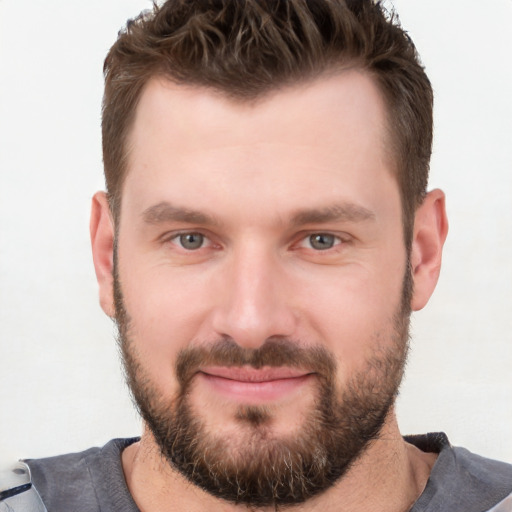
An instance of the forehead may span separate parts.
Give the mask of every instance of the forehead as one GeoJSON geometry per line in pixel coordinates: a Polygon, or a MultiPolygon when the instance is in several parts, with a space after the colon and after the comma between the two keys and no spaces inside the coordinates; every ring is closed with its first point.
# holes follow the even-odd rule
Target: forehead
{"type": "Polygon", "coordinates": [[[327,194],[349,192],[351,186],[365,187],[364,181],[384,173],[391,177],[391,160],[388,155],[386,111],[382,95],[371,78],[360,70],[347,70],[335,75],[321,78],[312,82],[282,89],[251,102],[237,101],[210,89],[178,85],[161,78],[150,81],[142,94],[129,138],[128,169],[125,187],[135,189],[138,202],[155,195],[157,189],[165,190],[167,194],[186,193],[187,199],[201,201],[203,195],[210,190],[221,195],[222,189],[250,197],[256,195],[281,202],[285,208],[287,199],[301,196],[309,190],[327,194]]]}
{"type": "MultiPolygon", "coordinates": [[[[218,90],[196,86],[179,85],[161,77],[152,78],[145,87],[138,105],[129,141],[143,143],[145,138],[157,135],[151,128],[160,131],[163,126],[167,131],[174,128],[175,143],[181,147],[182,142],[187,138],[187,146],[199,142],[203,148],[206,142],[216,145],[225,143],[226,131],[218,131],[224,125],[237,126],[240,140],[249,131],[267,138],[273,135],[287,135],[290,140],[301,139],[303,135],[314,139],[315,135],[322,136],[329,132],[335,137],[348,137],[344,129],[350,124],[352,134],[357,135],[357,130],[366,129],[372,124],[385,149],[386,112],[382,95],[371,76],[362,70],[346,69],[334,74],[327,74],[317,79],[271,91],[255,99],[246,100],[232,97],[218,90]],[[272,119],[274,124],[267,124],[272,119]],[[195,133],[196,137],[188,137],[195,133]]],[[[372,138],[373,133],[368,133],[368,139],[372,138]]]]}

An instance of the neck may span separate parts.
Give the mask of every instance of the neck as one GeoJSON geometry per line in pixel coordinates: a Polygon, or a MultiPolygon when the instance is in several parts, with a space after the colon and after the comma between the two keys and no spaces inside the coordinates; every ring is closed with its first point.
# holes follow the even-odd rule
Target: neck
{"type": "MultiPolygon", "coordinates": [[[[400,434],[393,410],[385,424],[378,439],[372,442],[339,482],[323,493],[299,505],[288,507],[292,512],[339,512],[366,512],[372,510],[383,512],[407,512],[424,489],[436,458],[435,454],[425,453],[404,441],[400,434]]],[[[170,466],[162,456],[150,431],[146,427],[140,441],[126,448],[122,455],[122,463],[128,487],[141,512],[157,510],[165,512],[180,511],[238,512],[275,510],[274,507],[257,509],[231,503],[214,497],[192,484],[170,466]]]]}

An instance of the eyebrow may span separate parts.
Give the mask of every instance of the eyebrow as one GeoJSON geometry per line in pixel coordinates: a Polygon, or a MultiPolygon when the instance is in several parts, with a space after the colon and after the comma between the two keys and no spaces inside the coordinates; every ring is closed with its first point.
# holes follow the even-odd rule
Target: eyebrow
{"type": "Polygon", "coordinates": [[[196,210],[175,206],[165,201],[163,201],[146,209],[142,214],[142,217],[145,222],[149,224],[159,224],[169,222],[183,222],[193,224],[216,225],[220,225],[220,222],[212,216],[196,210]]]}
{"type": "Polygon", "coordinates": [[[342,204],[337,204],[318,209],[314,209],[300,210],[292,216],[291,223],[296,226],[307,224],[322,223],[339,221],[350,222],[359,222],[371,220],[375,220],[375,214],[370,210],[362,206],[352,203],[344,203],[342,204]]]}
{"type": "MultiPolygon", "coordinates": [[[[341,221],[348,222],[361,222],[375,219],[375,213],[362,206],[351,203],[342,203],[344,204],[332,205],[324,208],[299,210],[291,216],[291,225],[298,226],[309,224],[341,221]]],[[[193,224],[198,224],[218,226],[222,223],[211,215],[192,209],[175,206],[165,201],[163,201],[146,209],[142,214],[144,222],[154,225],[169,222],[183,222],[193,224]]]]}

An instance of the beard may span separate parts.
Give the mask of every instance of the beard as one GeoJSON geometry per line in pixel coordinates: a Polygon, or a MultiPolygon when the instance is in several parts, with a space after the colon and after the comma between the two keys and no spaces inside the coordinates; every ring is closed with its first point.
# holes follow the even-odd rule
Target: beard
{"type": "Polygon", "coordinates": [[[230,338],[224,338],[199,346],[192,344],[179,352],[175,365],[175,375],[179,385],[176,394],[170,398],[161,395],[139,358],[130,335],[130,316],[125,307],[118,275],[114,271],[114,290],[118,336],[126,377],[135,405],[152,434],[163,456],[171,466],[191,482],[210,494],[228,501],[255,507],[282,507],[301,503],[328,489],[341,479],[373,441],[377,439],[395,401],[402,378],[408,350],[410,306],[412,279],[408,264],[403,282],[401,302],[392,320],[391,344],[389,338],[380,342],[378,333],[374,337],[375,350],[367,360],[363,369],[352,375],[339,391],[336,383],[337,367],[334,355],[321,346],[307,347],[295,340],[279,337],[268,338],[258,349],[243,348],[230,338]],[[195,376],[201,367],[209,365],[231,367],[288,367],[304,369],[315,374],[315,396],[301,426],[292,433],[277,435],[270,428],[275,412],[266,406],[251,405],[239,406],[234,417],[238,427],[236,436],[229,437],[221,431],[211,431],[202,417],[192,406],[190,398],[195,376]]]}

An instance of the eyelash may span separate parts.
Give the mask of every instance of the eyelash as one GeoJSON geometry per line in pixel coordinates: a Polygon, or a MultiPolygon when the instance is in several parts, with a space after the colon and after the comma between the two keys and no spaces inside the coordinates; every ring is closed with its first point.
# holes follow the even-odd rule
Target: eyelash
{"type": "Polygon", "coordinates": [[[214,245],[213,244],[208,236],[198,231],[185,231],[187,232],[182,232],[175,234],[164,241],[167,241],[173,243],[180,246],[184,250],[188,252],[194,252],[206,246],[214,245]],[[182,237],[186,237],[187,236],[197,236],[202,237],[202,242],[200,246],[195,249],[189,249],[183,246],[181,242],[182,237]]]}
{"type": "Polygon", "coordinates": [[[344,241],[341,237],[331,233],[327,232],[315,232],[307,235],[301,239],[300,246],[305,246],[303,245],[308,244],[308,249],[312,249],[316,252],[321,252],[328,251],[334,249],[340,245],[344,243],[344,241]],[[328,247],[321,248],[317,248],[313,247],[313,240],[316,236],[318,242],[321,239],[330,239],[332,242],[332,246],[328,247]]]}
{"type": "MultiPolygon", "coordinates": [[[[327,252],[334,250],[338,247],[347,243],[348,241],[340,236],[327,232],[316,231],[302,234],[298,244],[293,244],[295,247],[308,249],[318,253],[327,252]],[[313,237],[332,239],[332,247],[318,248],[313,247],[313,237]]],[[[187,252],[194,252],[207,247],[213,246],[214,244],[209,236],[199,231],[183,231],[185,232],[176,233],[164,240],[164,242],[169,242],[179,246],[182,249],[187,252]],[[197,248],[188,248],[184,247],[182,238],[187,236],[197,236],[202,238],[201,243],[197,248]]]]}

